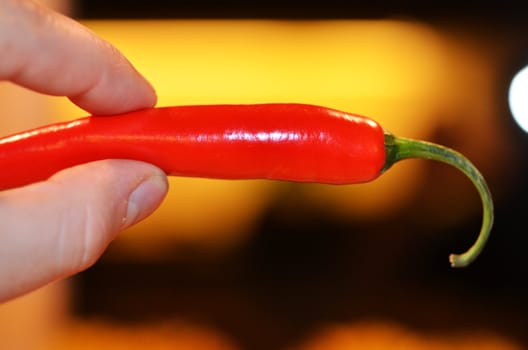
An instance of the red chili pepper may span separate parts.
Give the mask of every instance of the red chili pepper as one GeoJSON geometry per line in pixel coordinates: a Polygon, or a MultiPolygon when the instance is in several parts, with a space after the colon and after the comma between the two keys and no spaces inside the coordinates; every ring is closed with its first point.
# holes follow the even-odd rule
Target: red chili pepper
{"type": "Polygon", "coordinates": [[[371,181],[380,175],[398,160],[409,158],[427,158],[447,163],[464,172],[472,181],[481,195],[484,211],[481,232],[475,244],[464,254],[450,256],[452,266],[465,266],[475,259],[482,249],[489,235],[493,220],[493,205],[488,187],[479,171],[462,155],[440,145],[397,137],[384,131],[380,125],[371,119],[324,107],[301,104],[259,104],[255,105],[208,105],[153,108],[112,116],[92,116],[68,122],[54,124],[9,136],[0,139],[0,184],[0,190],[15,187],[46,179],[61,169],[96,160],[116,158],[145,161],[158,166],[169,175],[232,179],[266,179],[334,184],[347,184],[371,181]]]}

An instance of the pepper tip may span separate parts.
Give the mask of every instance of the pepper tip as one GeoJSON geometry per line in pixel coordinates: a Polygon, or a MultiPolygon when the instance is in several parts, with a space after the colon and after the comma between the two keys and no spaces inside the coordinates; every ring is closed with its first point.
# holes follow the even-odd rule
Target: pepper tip
{"type": "Polygon", "coordinates": [[[455,254],[450,254],[449,256],[449,260],[451,267],[455,268],[456,266],[457,268],[456,262],[456,258],[455,254]]]}
{"type": "Polygon", "coordinates": [[[451,267],[456,268],[460,268],[468,266],[474,259],[473,255],[467,254],[450,254],[449,256],[449,260],[451,267]]]}

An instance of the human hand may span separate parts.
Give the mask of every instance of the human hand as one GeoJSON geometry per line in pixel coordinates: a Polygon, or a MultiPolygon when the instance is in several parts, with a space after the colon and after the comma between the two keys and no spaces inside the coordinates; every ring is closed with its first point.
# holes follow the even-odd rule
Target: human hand
{"type": "MultiPolygon", "coordinates": [[[[105,160],[78,166],[58,173],[47,181],[11,190],[0,192],[0,302],[17,297],[55,280],[69,276],[85,269],[95,262],[118,232],[143,219],[159,206],[167,191],[167,178],[161,170],[149,164],[124,160],[105,160]]],[[[91,114],[112,114],[153,106],[157,98],[151,86],[116,49],[76,22],[28,0],[0,0],[0,50],[3,54],[0,63],[0,80],[7,80],[41,93],[69,97],[71,101],[91,114]]]]}

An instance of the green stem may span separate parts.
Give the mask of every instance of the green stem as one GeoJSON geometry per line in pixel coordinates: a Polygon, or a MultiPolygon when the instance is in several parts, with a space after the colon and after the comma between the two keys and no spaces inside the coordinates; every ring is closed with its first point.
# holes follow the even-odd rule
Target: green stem
{"type": "Polygon", "coordinates": [[[492,197],[489,189],[482,175],[478,170],[468,159],[458,152],[443,146],[423,141],[402,138],[386,133],[385,136],[385,145],[387,153],[385,165],[383,171],[387,170],[395,163],[401,160],[411,158],[422,158],[429,159],[446,163],[462,171],[472,182],[478,191],[480,195],[483,207],[483,217],[481,229],[478,237],[474,244],[465,252],[461,254],[450,254],[449,259],[452,267],[463,267],[469,265],[482,251],[488,239],[493,223],[494,217],[494,213],[492,197]]]}

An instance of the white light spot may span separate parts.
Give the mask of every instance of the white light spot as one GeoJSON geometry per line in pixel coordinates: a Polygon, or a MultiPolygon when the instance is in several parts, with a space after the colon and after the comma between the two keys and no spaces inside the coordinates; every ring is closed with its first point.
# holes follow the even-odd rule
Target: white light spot
{"type": "Polygon", "coordinates": [[[299,140],[300,136],[298,133],[285,131],[264,131],[253,133],[255,132],[237,131],[230,131],[225,133],[224,138],[231,141],[270,142],[295,141],[299,140]]]}
{"type": "Polygon", "coordinates": [[[509,92],[509,103],[510,109],[515,120],[520,127],[526,132],[528,132],[528,66],[526,66],[515,75],[510,85],[509,92]]]}

